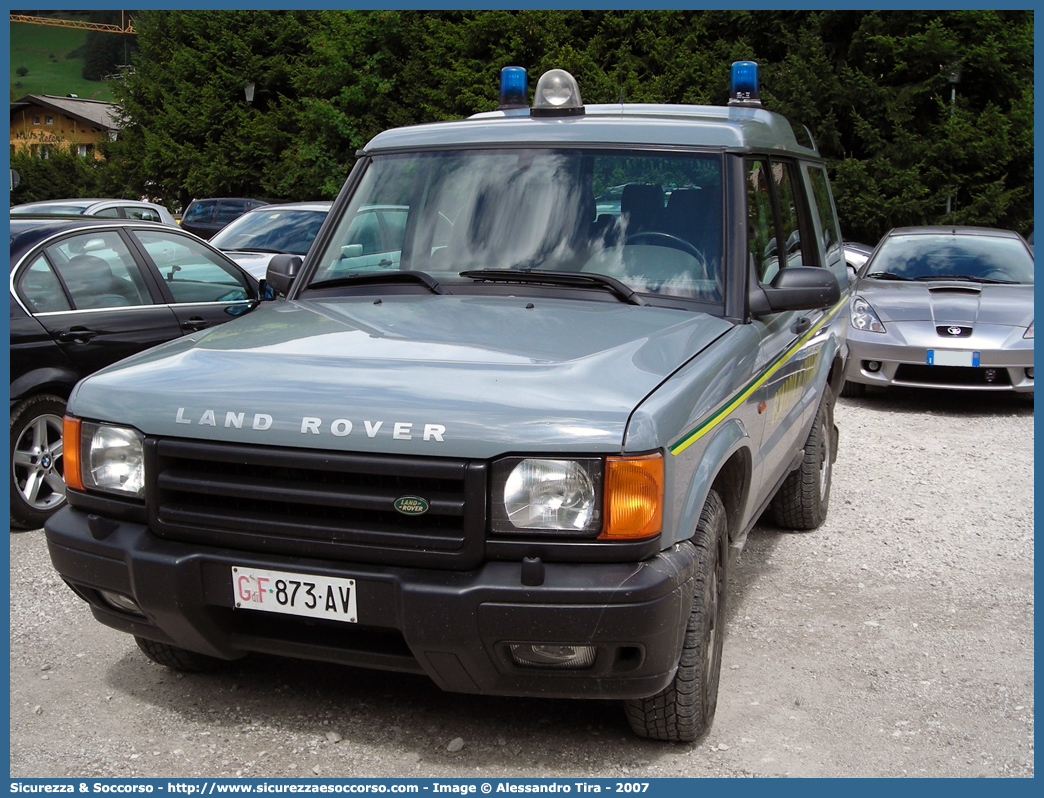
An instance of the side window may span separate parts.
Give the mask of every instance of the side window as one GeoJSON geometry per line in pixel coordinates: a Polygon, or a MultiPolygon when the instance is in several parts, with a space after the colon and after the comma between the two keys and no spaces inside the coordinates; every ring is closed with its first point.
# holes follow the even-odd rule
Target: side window
{"type": "Polygon", "coordinates": [[[748,246],[752,265],[760,282],[769,284],[781,268],[803,265],[805,261],[799,221],[798,201],[795,192],[793,171],[789,165],[781,162],[759,159],[748,162],[748,246]]]}
{"type": "Polygon", "coordinates": [[[799,266],[803,264],[802,247],[793,172],[789,165],[777,162],[772,162],[772,172],[776,187],[777,200],[779,204],[780,216],[782,227],[780,240],[785,242],[785,266],[799,266]]]}
{"type": "Polygon", "coordinates": [[[210,221],[216,203],[213,201],[202,201],[193,203],[189,207],[183,217],[183,222],[194,223],[206,223],[210,221]]]}
{"type": "Polygon", "coordinates": [[[227,224],[240,216],[248,210],[250,206],[249,202],[245,200],[223,200],[218,205],[215,221],[216,224],[227,224]]]}
{"type": "Polygon", "coordinates": [[[815,215],[816,229],[824,258],[824,264],[829,267],[844,266],[844,254],[841,236],[825,168],[818,166],[807,166],[806,168],[812,193],[812,198],[815,215]]]}
{"type": "Polygon", "coordinates": [[[111,207],[100,210],[93,214],[94,216],[106,218],[120,218],[119,208],[115,207],[111,207]]]}
{"type": "Polygon", "coordinates": [[[187,236],[166,232],[135,230],[134,234],[159,270],[162,279],[176,302],[182,303],[229,302],[245,301],[253,297],[248,281],[235,267],[223,261],[203,244],[187,236]]]}
{"type": "Polygon", "coordinates": [[[136,219],[152,222],[161,222],[159,214],[150,208],[133,206],[123,208],[127,218],[136,219]]]}
{"type": "Polygon", "coordinates": [[[769,283],[779,270],[779,257],[777,243],[776,221],[772,196],[772,182],[767,162],[759,161],[749,161],[747,173],[748,227],[748,245],[751,266],[760,283],[769,283]]]}
{"type": "Polygon", "coordinates": [[[69,311],[71,307],[60,283],[44,256],[40,255],[27,269],[23,270],[18,282],[18,290],[22,299],[33,312],[40,313],[69,311]]]}
{"type": "Polygon", "coordinates": [[[137,264],[123,240],[116,231],[103,231],[83,234],[69,238],[47,248],[46,253],[71,297],[76,310],[149,304],[151,298],[137,264]]]}

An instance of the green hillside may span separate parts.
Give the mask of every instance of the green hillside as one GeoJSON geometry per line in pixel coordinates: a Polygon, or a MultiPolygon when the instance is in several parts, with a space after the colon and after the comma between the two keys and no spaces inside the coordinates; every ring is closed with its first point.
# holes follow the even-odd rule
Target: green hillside
{"type": "Polygon", "coordinates": [[[11,99],[15,100],[27,94],[76,95],[82,98],[113,102],[113,97],[106,83],[99,81],[87,81],[82,78],[83,58],[70,56],[84,44],[88,32],[84,30],[13,22],[10,26],[10,55],[11,99]],[[16,73],[21,66],[29,71],[22,77],[16,73]]]}

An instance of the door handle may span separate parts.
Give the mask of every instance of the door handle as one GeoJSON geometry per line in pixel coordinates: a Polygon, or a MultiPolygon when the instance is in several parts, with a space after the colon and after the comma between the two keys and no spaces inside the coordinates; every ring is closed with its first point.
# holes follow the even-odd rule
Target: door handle
{"type": "Polygon", "coordinates": [[[85,343],[99,334],[98,331],[91,330],[80,327],[74,327],[67,331],[61,331],[57,333],[58,340],[62,342],[85,343]]]}
{"type": "Polygon", "coordinates": [[[800,335],[809,330],[812,325],[811,319],[807,317],[800,317],[794,324],[791,329],[795,335],[800,335]]]}
{"type": "Polygon", "coordinates": [[[210,322],[200,317],[192,317],[181,323],[181,328],[188,331],[197,331],[206,328],[210,326],[210,322]]]}

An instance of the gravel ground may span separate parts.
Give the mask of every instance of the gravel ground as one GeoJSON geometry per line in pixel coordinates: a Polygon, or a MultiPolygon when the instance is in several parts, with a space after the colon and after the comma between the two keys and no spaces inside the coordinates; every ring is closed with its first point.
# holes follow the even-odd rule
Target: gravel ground
{"type": "Polygon", "coordinates": [[[1033,409],[1014,397],[898,391],[839,401],[835,419],[842,432],[829,518],[815,533],[788,533],[764,524],[756,528],[729,575],[729,620],[716,721],[702,741],[689,745],[655,743],[631,737],[619,706],[609,702],[492,698],[444,694],[425,678],[257,656],[215,675],[180,675],[146,661],[131,638],[101,626],[50,569],[42,531],[11,534],[11,777],[19,777],[685,777],[1032,777],[1034,773],[1033,409]]]}

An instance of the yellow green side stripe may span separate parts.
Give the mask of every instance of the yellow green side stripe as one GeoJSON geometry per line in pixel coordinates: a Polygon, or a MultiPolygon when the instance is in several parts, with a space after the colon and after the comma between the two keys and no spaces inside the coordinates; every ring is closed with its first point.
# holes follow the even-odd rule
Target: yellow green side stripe
{"type": "Polygon", "coordinates": [[[847,304],[847,296],[834,306],[814,325],[801,337],[775,359],[758,375],[728,401],[673,444],[668,447],[672,455],[678,455],[710,431],[726,418],[753,393],[766,382],[810,339],[847,304]]]}

